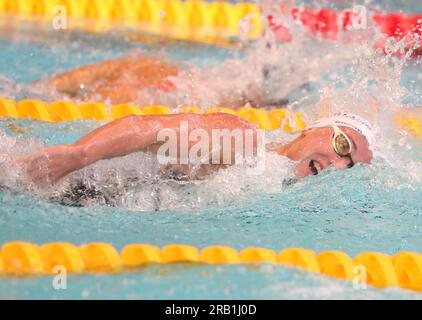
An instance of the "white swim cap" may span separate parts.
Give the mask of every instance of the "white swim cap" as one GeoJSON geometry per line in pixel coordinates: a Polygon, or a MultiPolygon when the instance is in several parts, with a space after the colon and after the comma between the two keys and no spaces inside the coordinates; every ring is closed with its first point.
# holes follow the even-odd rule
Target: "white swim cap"
{"type": "Polygon", "coordinates": [[[318,120],[309,126],[307,128],[317,128],[330,127],[333,125],[347,127],[353,129],[361,134],[366,138],[368,142],[370,147],[374,144],[373,138],[374,139],[373,129],[371,125],[368,121],[361,117],[357,115],[353,114],[342,113],[338,113],[333,116],[325,118],[318,120]]]}

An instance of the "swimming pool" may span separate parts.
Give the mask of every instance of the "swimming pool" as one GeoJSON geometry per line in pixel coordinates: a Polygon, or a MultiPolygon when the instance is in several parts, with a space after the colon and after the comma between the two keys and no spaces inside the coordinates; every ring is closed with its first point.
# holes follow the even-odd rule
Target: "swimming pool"
{"type": "MultiPolygon", "coordinates": [[[[422,184],[420,164],[421,141],[410,137],[388,147],[372,166],[359,166],[347,171],[333,171],[289,185],[283,184],[283,175],[272,174],[283,163],[273,159],[266,177],[245,179],[241,171],[230,171],[221,175],[208,184],[189,186],[178,192],[175,188],[165,189],[162,197],[168,199],[158,209],[150,204],[152,198],[146,191],[142,194],[146,203],[132,206],[127,202],[117,208],[97,206],[82,208],[71,208],[44,201],[36,197],[0,191],[0,244],[16,239],[40,244],[57,241],[66,241],[77,245],[90,242],[112,243],[118,250],[131,243],[148,243],[161,246],[173,243],[183,243],[201,247],[212,245],[229,245],[237,249],[248,247],[263,247],[279,250],[288,247],[302,247],[317,251],[330,250],[341,250],[352,256],[365,251],[374,251],[392,254],[401,251],[420,252],[422,220],[422,184]]],[[[420,294],[394,288],[383,290],[354,290],[351,283],[334,280],[304,271],[271,265],[249,266],[162,265],[142,268],[133,272],[111,275],[70,275],[67,290],[53,290],[50,277],[11,278],[2,276],[0,283],[0,297],[8,299],[20,298],[89,299],[107,298],[152,299],[166,298],[171,299],[197,298],[212,299],[232,298],[279,299],[334,298],[371,299],[398,298],[421,299],[420,294]]],[[[71,33],[58,36],[53,33],[37,34],[38,40],[29,44],[27,36],[35,31],[18,32],[20,38],[0,40],[2,62],[0,74],[19,83],[28,83],[41,77],[94,61],[117,57],[129,50],[141,47],[151,52],[157,48],[169,54],[172,61],[188,61],[201,68],[215,66],[227,59],[241,59],[246,53],[239,49],[226,49],[202,45],[189,45],[151,37],[148,44],[130,42],[117,35],[92,36],[80,33],[71,33]]],[[[25,119],[1,121],[0,127],[10,137],[33,138],[46,144],[69,143],[98,126],[99,122],[81,121],[69,123],[46,123],[25,119]]],[[[420,64],[413,61],[404,69],[401,85],[412,92],[405,98],[415,105],[421,101],[420,64]]],[[[17,92],[4,85],[6,92],[14,99],[26,98],[25,90],[17,92]]],[[[311,98],[326,79],[322,77],[308,93],[311,98]]]]}

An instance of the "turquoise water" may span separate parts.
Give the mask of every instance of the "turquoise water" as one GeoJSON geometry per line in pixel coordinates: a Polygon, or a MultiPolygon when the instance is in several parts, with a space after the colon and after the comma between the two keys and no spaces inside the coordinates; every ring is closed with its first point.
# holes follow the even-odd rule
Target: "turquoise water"
{"type": "Polygon", "coordinates": [[[51,278],[15,279],[2,281],[0,289],[2,293],[0,297],[13,299],[14,298],[37,299],[41,298],[64,299],[198,299],[364,299],[420,299],[420,295],[414,293],[392,288],[381,291],[370,288],[366,290],[354,290],[350,284],[330,279],[306,272],[267,265],[256,267],[239,266],[235,267],[224,266],[220,267],[202,266],[197,267],[179,265],[175,266],[152,267],[133,273],[108,276],[95,276],[89,275],[73,276],[68,279],[68,289],[59,291],[52,289],[51,278]]]}
{"type": "MultiPolygon", "coordinates": [[[[207,66],[215,64],[223,59],[235,56],[237,51],[208,46],[192,44],[188,46],[180,42],[173,42],[158,38],[148,38],[152,45],[125,41],[121,35],[110,35],[106,37],[72,34],[58,34],[50,32],[40,37],[40,41],[33,43],[21,41],[8,41],[0,38],[0,46],[2,50],[2,62],[0,66],[0,73],[20,83],[28,83],[49,75],[61,72],[86,64],[119,57],[129,51],[137,49],[152,50],[158,45],[168,52],[173,61],[188,61],[199,66],[203,65],[205,58],[207,66]],[[70,46],[66,46],[67,41],[74,44],[70,46]],[[76,36],[77,41],[73,41],[76,36]],[[45,59],[46,55],[50,59],[45,59]]],[[[36,37],[33,32],[29,31],[24,33],[32,37],[36,37]]]]}
{"type": "MultiPolygon", "coordinates": [[[[408,142],[412,148],[406,153],[396,145],[392,147],[393,154],[402,166],[396,166],[380,158],[371,167],[359,165],[350,170],[328,172],[285,187],[281,181],[271,186],[276,192],[265,192],[258,188],[256,192],[237,193],[222,202],[198,204],[189,208],[163,208],[159,211],[142,212],[128,208],[93,207],[85,208],[70,208],[25,195],[18,195],[0,191],[0,243],[15,240],[28,241],[39,244],[56,241],[64,241],[79,244],[96,241],[111,243],[119,250],[129,243],[148,243],[160,246],[172,243],[183,243],[203,247],[210,245],[227,245],[240,249],[250,246],[266,247],[279,251],[287,247],[302,247],[315,250],[341,250],[352,256],[364,251],[376,251],[392,254],[401,251],[421,251],[422,205],[422,188],[418,150],[422,147],[421,142],[409,137],[408,142]],[[411,170],[406,167],[406,158],[413,166],[411,170]]],[[[372,299],[397,298],[420,299],[421,295],[395,288],[386,290],[354,290],[351,284],[326,278],[322,276],[279,266],[224,266],[173,265],[148,267],[128,274],[98,276],[86,275],[69,277],[68,290],[58,291],[52,289],[50,277],[15,279],[0,277],[0,298],[107,299],[117,298],[142,299],[166,298],[170,299],[197,298],[212,299],[231,298],[280,299],[333,298],[372,299]]],[[[151,39],[149,44],[137,44],[122,40],[118,35],[95,37],[72,34],[56,36],[47,33],[48,39],[38,33],[39,40],[29,44],[27,40],[0,40],[1,55],[0,74],[19,83],[28,83],[47,75],[87,63],[118,56],[140,46],[152,54],[158,43],[173,61],[188,61],[200,67],[213,66],[228,58],[238,58],[242,56],[241,50],[217,48],[151,39]]],[[[9,137],[32,138],[45,144],[71,143],[100,124],[95,122],[84,121],[57,124],[41,123],[29,120],[0,121],[0,127],[9,137]],[[13,128],[23,129],[25,133],[17,133],[13,128]]],[[[411,63],[404,72],[402,83],[420,97],[420,65],[411,63]]],[[[234,186],[241,177],[237,176],[233,181],[225,181],[234,186]]]]}

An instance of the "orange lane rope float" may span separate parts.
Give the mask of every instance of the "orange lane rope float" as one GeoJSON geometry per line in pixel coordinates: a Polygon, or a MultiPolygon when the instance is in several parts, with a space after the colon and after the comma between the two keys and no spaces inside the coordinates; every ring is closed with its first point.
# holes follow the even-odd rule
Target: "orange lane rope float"
{"type": "Polygon", "coordinates": [[[102,243],[91,243],[78,246],[68,243],[51,243],[40,246],[25,242],[10,242],[3,245],[0,252],[0,276],[44,275],[56,273],[55,268],[59,266],[65,269],[67,273],[91,273],[124,272],[142,266],[153,264],[188,263],[222,265],[249,264],[258,264],[265,263],[301,269],[341,280],[352,281],[363,271],[368,285],[380,288],[390,287],[394,286],[417,291],[422,291],[422,254],[414,252],[400,252],[392,256],[376,252],[366,252],[359,254],[353,259],[345,253],[340,251],[325,251],[318,254],[314,251],[300,248],[287,248],[278,253],[276,251],[264,248],[250,247],[239,251],[227,246],[211,246],[200,249],[194,246],[179,244],[171,244],[161,248],[147,244],[131,244],[124,247],[120,253],[110,244],[102,243]]]}
{"type": "MultiPolygon", "coordinates": [[[[132,104],[123,104],[108,106],[104,103],[88,103],[78,104],[71,102],[59,101],[48,103],[41,101],[28,99],[17,102],[7,99],[0,98],[0,117],[7,117],[13,119],[31,118],[42,121],[55,122],[83,120],[112,121],[130,115],[169,114],[176,111],[167,106],[155,105],[142,107],[132,104]]],[[[221,112],[236,115],[255,124],[260,128],[264,130],[270,130],[281,129],[288,133],[292,133],[300,131],[306,128],[306,121],[303,113],[290,111],[289,109],[276,109],[268,111],[247,106],[242,108],[236,109],[221,107],[214,108],[204,111],[195,107],[183,107],[176,112],[193,113],[212,113],[221,112]]],[[[398,129],[405,131],[418,139],[422,139],[422,113],[419,108],[407,108],[396,113],[395,118],[395,124],[398,129]]]]}
{"type": "Polygon", "coordinates": [[[220,1],[213,2],[194,0],[181,1],[177,0],[141,0],[137,1],[127,0],[0,0],[0,14],[17,16],[24,19],[30,19],[37,18],[52,21],[62,15],[68,16],[66,28],[75,29],[80,29],[90,32],[104,32],[119,26],[182,40],[188,40],[212,43],[219,39],[227,39],[231,37],[239,37],[242,33],[242,21],[248,23],[245,35],[250,39],[256,39],[260,37],[264,29],[261,19],[259,7],[252,3],[231,3],[220,1]]]}
{"type": "MultiPolygon", "coordinates": [[[[276,17],[282,14],[290,16],[303,26],[311,34],[320,35],[326,39],[335,40],[340,32],[346,32],[360,27],[364,28],[367,19],[376,26],[385,37],[393,37],[398,40],[410,34],[422,35],[422,14],[407,15],[395,12],[385,13],[374,13],[366,18],[362,18],[362,13],[356,8],[345,10],[334,10],[327,8],[316,10],[295,7],[289,8],[283,4],[273,8],[276,12],[263,18],[262,10],[257,4],[252,2],[232,3],[224,1],[184,0],[140,0],[136,1],[128,0],[0,0],[0,14],[17,16],[26,19],[41,18],[51,22],[63,15],[70,18],[59,20],[68,22],[65,28],[80,29],[90,32],[101,32],[110,30],[116,27],[128,28],[177,39],[213,43],[242,38],[253,40],[259,38],[263,35],[266,23],[274,31],[278,40],[287,41],[292,38],[289,29],[276,17]]],[[[382,48],[385,44],[385,38],[379,41],[376,46],[382,48]]],[[[420,49],[414,53],[421,53],[420,49]]]]}
{"type": "MultiPolygon", "coordinates": [[[[76,104],[72,102],[63,102],[61,101],[50,103],[34,100],[24,100],[17,102],[7,99],[0,99],[0,117],[8,117],[14,119],[31,118],[42,121],[53,122],[84,120],[111,121],[130,115],[171,114],[172,110],[170,107],[158,105],[141,107],[131,104],[126,104],[114,105],[109,107],[104,103],[90,103],[76,104]]],[[[247,106],[239,109],[235,109],[218,107],[204,111],[194,107],[185,107],[176,112],[195,113],[211,113],[222,112],[237,115],[265,130],[274,130],[280,128],[289,133],[303,130],[306,126],[303,113],[295,112],[284,109],[276,109],[272,111],[267,111],[247,106]]]]}

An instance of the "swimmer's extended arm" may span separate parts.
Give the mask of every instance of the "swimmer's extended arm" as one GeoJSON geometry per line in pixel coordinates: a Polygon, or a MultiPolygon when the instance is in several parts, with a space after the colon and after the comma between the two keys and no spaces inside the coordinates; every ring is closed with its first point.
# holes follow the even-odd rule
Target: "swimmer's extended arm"
{"type": "Polygon", "coordinates": [[[100,127],[84,137],[72,145],[59,145],[42,149],[32,154],[20,158],[16,161],[26,167],[28,177],[37,184],[46,185],[56,182],[67,175],[83,168],[98,161],[127,155],[135,152],[148,150],[162,142],[158,141],[158,135],[161,129],[172,129],[179,135],[181,121],[187,121],[190,130],[200,128],[210,132],[212,128],[237,129],[256,129],[253,125],[235,116],[227,114],[212,114],[206,115],[190,114],[172,115],[129,116],[100,127]]]}
{"type": "Polygon", "coordinates": [[[59,92],[62,92],[74,96],[81,90],[81,86],[89,86],[100,79],[106,79],[116,71],[122,63],[119,61],[105,61],[98,64],[89,65],[78,68],[53,77],[52,82],[59,92]]]}
{"type": "Polygon", "coordinates": [[[65,176],[98,161],[127,155],[134,152],[145,150],[156,142],[158,131],[165,126],[171,128],[172,124],[176,120],[167,116],[129,116],[110,123],[99,128],[90,133],[72,145],[60,145],[44,148],[32,154],[17,159],[17,163],[26,167],[28,178],[37,184],[42,185],[46,185],[56,182],[65,176]]]}
{"type": "Polygon", "coordinates": [[[181,116],[177,117],[161,116],[131,116],[120,119],[99,128],[95,130],[78,141],[74,145],[80,154],[82,165],[84,167],[96,162],[100,160],[104,160],[127,155],[139,151],[144,151],[157,142],[158,132],[164,128],[173,128],[178,131],[179,124],[176,120],[182,118],[181,116]]]}
{"type": "Polygon", "coordinates": [[[52,78],[52,83],[58,91],[73,96],[77,96],[82,99],[92,99],[97,95],[105,99],[116,97],[112,103],[121,103],[133,100],[137,96],[132,93],[146,87],[156,87],[160,85],[170,76],[176,75],[178,71],[177,68],[164,61],[155,58],[145,57],[140,57],[132,59],[128,58],[116,60],[111,60],[85,66],[76,69],[56,76],[52,78]],[[121,95],[125,95],[122,91],[129,92],[128,97],[121,97],[121,95]]]}

